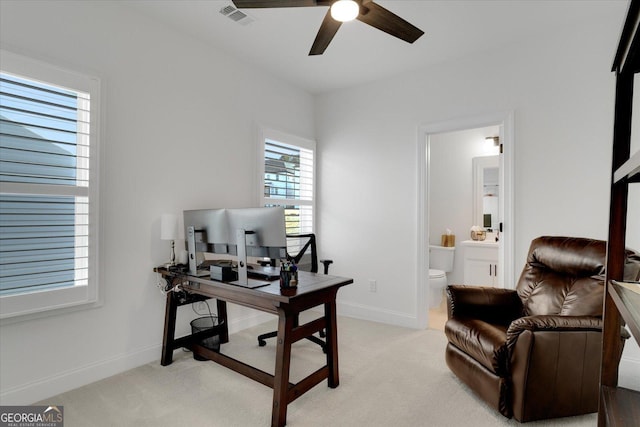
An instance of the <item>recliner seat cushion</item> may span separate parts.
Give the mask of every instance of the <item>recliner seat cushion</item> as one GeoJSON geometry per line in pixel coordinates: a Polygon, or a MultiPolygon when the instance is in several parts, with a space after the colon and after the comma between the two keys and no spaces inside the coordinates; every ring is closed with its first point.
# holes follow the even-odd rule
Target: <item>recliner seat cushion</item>
{"type": "Polygon", "coordinates": [[[508,371],[508,351],[506,343],[506,326],[491,324],[478,319],[449,319],[445,326],[445,334],[448,338],[449,342],[476,360],[490,371],[499,376],[506,376],[508,371]]]}

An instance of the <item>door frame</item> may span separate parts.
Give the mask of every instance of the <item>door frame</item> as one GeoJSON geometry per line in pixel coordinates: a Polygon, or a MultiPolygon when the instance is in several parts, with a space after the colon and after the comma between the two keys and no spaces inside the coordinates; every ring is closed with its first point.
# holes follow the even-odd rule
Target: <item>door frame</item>
{"type": "Polygon", "coordinates": [[[514,252],[515,232],[514,209],[514,164],[515,160],[514,119],[514,111],[508,111],[454,119],[422,125],[418,127],[417,144],[418,177],[417,190],[417,257],[416,318],[418,327],[422,329],[428,327],[428,315],[429,307],[428,303],[429,227],[429,204],[430,184],[429,180],[430,156],[430,135],[440,133],[460,131],[490,126],[499,126],[503,153],[500,156],[500,187],[502,191],[501,215],[503,224],[503,231],[500,237],[502,243],[499,247],[499,278],[501,287],[513,288],[515,283],[514,270],[514,252]]]}

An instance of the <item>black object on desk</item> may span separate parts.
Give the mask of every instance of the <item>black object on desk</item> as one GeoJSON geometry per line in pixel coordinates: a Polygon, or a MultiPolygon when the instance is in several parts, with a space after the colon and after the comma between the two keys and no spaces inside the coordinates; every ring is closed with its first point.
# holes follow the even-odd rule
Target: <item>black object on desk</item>
{"type": "Polygon", "coordinates": [[[238,279],[238,274],[236,270],[235,272],[231,266],[215,265],[210,265],[210,277],[216,280],[228,282],[233,281],[238,279]]]}

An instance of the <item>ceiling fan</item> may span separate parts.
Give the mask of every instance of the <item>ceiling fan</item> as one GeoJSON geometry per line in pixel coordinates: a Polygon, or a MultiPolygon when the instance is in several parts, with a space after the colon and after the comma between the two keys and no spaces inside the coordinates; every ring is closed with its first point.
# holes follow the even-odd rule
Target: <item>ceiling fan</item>
{"type": "Polygon", "coordinates": [[[326,14],[308,55],[319,55],[323,54],[343,22],[355,19],[372,26],[391,35],[407,42],[412,43],[422,36],[424,32],[393,13],[370,0],[232,0],[238,9],[247,8],[272,8],[295,7],[330,6],[329,10],[326,14]]]}

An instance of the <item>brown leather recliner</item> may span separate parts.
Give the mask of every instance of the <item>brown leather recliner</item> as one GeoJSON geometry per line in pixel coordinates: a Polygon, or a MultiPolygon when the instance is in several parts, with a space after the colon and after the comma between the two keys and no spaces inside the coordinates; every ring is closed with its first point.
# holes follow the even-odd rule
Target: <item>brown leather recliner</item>
{"type": "MultiPolygon", "coordinates": [[[[445,325],[445,333],[449,342],[446,349],[446,362],[455,375],[481,398],[506,417],[513,417],[520,422],[597,412],[598,406],[604,278],[606,260],[606,242],[581,238],[555,237],[539,237],[531,243],[526,265],[520,277],[516,290],[487,287],[454,285],[447,287],[448,307],[448,320],[445,325]]],[[[640,254],[628,250],[625,279],[638,280],[640,273],[640,254]]]]}

